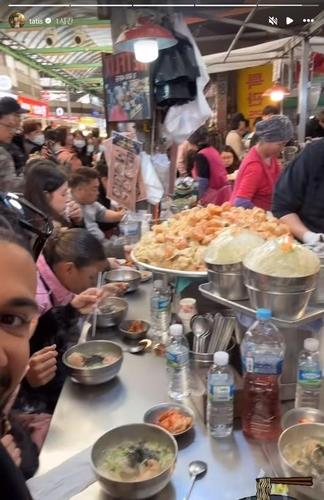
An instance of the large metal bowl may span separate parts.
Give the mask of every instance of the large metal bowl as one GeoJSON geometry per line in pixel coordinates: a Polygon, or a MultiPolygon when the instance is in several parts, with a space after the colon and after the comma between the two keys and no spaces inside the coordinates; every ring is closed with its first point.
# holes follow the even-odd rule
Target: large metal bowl
{"type": "Polygon", "coordinates": [[[310,299],[316,288],[318,277],[318,273],[309,276],[298,278],[284,278],[274,277],[255,272],[249,269],[243,265],[244,282],[247,289],[251,305],[254,309],[263,308],[267,308],[271,310],[274,317],[286,320],[296,320],[302,318],[305,313],[307,307],[310,299]]]}
{"type": "Polygon", "coordinates": [[[324,424],[324,412],[320,410],[313,408],[299,407],[301,408],[294,408],[286,412],[283,416],[281,420],[281,425],[284,430],[295,425],[299,424],[320,423],[324,424]]]}
{"type": "Polygon", "coordinates": [[[243,267],[241,262],[236,264],[222,265],[212,264],[206,261],[205,262],[207,267],[209,280],[211,282],[213,290],[219,294],[220,296],[229,300],[242,300],[247,298],[247,291],[244,284],[243,273],[243,267]]]}
{"type": "Polygon", "coordinates": [[[128,283],[128,288],[126,292],[131,292],[136,290],[139,286],[141,282],[141,274],[139,271],[132,269],[120,269],[112,270],[106,273],[104,278],[106,282],[113,283],[128,283]]]}
{"type": "MultiPolygon", "coordinates": [[[[313,424],[300,424],[287,428],[281,435],[278,442],[278,450],[281,464],[284,471],[288,477],[297,476],[302,475],[286,460],[284,452],[286,445],[300,443],[305,438],[319,438],[324,439],[324,424],[315,423],[313,424]]],[[[315,479],[313,487],[294,487],[295,490],[301,494],[316,500],[323,500],[324,496],[324,483],[315,479]]]]}
{"type": "Polygon", "coordinates": [[[67,368],[70,376],[72,380],[85,385],[96,385],[104,383],[114,378],[118,373],[121,367],[123,360],[123,352],[120,346],[116,343],[104,340],[95,340],[76,345],[67,350],[64,354],[62,359],[64,364],[67,368]],[[114,354],[118,357],[117,361],[112,364],[91,368],[87,367],[77,368],[70,364],[67,359],[70,354],[75,352],[85,354],[97,354],[101,353],[110,354],[114,354]]]}
{"type": "Polygon", "coordinates": [[[124,299],[117,297],[108,297],[102,301],[99,307],[99,311],[97,314],[97,326],[100,328],[110,327],[118,324],[122,322],[126,316],[128,309],[128,302],[124,299]],[[116,308],[115,312],[104,312],[105,308],[109,308],[107,307],[112,306],[116,308]]]}
{"type": "Polygon", "coordinates": [[[140,423],[120,426],[107,432],[97,440],[92,449],[91,458],[92,466],[100,484],[105,491],[113,497],[128,500],[135,500],[146,499],[158,493],[163,490],[170,480],[175,467],[178,450],[177,444],[173,436],[161,428],[154,425],[140,423]],[[168,446],[172,451],[174,458],[169,467],[158,475],[150,479],[139,481],[118,481],[110,477],[104,467],[105,456],[108,450],[117,446],[126,441],[137,441],[140,440],[148,440],[156,442],[164,446],[168,446]]]}

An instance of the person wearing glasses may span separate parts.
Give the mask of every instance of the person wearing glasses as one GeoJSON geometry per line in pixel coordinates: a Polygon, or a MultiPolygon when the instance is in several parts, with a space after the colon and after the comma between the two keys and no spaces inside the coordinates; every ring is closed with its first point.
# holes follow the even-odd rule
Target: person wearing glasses
{"type": "Polygon", "coordinates": [[[0,191],[4,192],[13,191],[19,191],[22,180],[16,176],[15,164],[12,156],[8,150],[8,145],[10,145],[18,127],[20,115],[26,113],[15,99],[9,97],[0,98],[0,191]]]}

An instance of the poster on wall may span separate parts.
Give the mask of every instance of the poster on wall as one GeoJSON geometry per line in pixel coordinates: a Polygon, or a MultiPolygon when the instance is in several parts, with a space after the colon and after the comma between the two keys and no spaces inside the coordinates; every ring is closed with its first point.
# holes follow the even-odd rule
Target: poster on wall
{"type": "Polygon", "coordinates": [[[106,54],[103,55],[103,73],[106,111],[106,116],[107,122],[121,122],[146,120],[151,118],[150,81],[148,65],[136,61],[135,57],[133,53],[121,53],[112,55],[106,54]]]}
{"type": "Polygon", "coordinates": [[[272,64],[259,66],[238,70],[237,97],[238,111],[244,114],[247,119],[254,119],[261,116],[264,107],[270,104],[274,104],[269,97],[263,97],[263,93],[272,85],[272,64]]]}
{"type": "Polygon", "coordinates": [[[136,206],[136,202],[146,199],[145,187],[142,178],[140,164],[140,155],[143,145],[139,142],[131,139],[122,134],[114,131],[110,139],[105,142],[106,149],[105,156],[109,166],[107,193],[107,197],[115,201],[121,206],[135,212],[136,206]]]}

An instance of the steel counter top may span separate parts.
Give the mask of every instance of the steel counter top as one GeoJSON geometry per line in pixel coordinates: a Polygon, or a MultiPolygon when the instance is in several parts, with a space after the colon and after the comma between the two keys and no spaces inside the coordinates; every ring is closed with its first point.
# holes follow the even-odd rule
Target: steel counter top
{"type": "MultiPolygon", "coordinates": [[[[91,445],[107,430],[120,425],[142,421],[145,411],[153,405],[168,400],[165,361],[151,353],[138,356],[125,353],[122,367],[118,378],[101,386],[91,387],[81,386],[67,380],[60,396],[40,458],[40,467],[38,475],[46,472],[91,445]]],[[[183,500],[189,486],[188,464],[193,460],[198,459],[208,462],[208,474],[196,483],[192,494],[192,500],[236,500],[255,493],[256,484],[255,479],[259,474],[261,468],[267,469],[265,458],[258,444],[248,442],[240,431],[235,431],[232,437],[222,440],[217,440],[209,437],[206,427],[196,410],[196,424],[194,430],[178,440],[179,448],[178,462],[171,482],[167,488],[153,499],[158,500],[183,500]]],[[[127,296],[129,303],[128,319],[149,319],[149,304],[152,288],[150,284],[145,284],[136,292],[127,296]]],[[[74,498],[80,500],[101,500],[109,498],[100,489],[99,485],[95,483],[74,498]]],[[[116,329],[109,329],[100,334],[101,338],[116,340],[116,329]]]]}

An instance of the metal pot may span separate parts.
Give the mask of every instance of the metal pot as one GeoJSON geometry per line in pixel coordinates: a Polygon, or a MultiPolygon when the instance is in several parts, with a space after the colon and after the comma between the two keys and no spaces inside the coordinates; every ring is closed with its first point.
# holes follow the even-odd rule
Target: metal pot
{"type": "Polygon", "coordinates": [[[247,298],[247,291],[244,284],[243,273],[243,266],[241,262],[240,263],[224,265],[211,264],[206,261],[206,264],[208,272],[209,281],[211,282],[213,290],[221,296],[229,300],[242,300],[247,298]]]}
{"type": "Polygon", "coordinates": [[[147,499],[163,490],[170,480],[174,470],[177,457],[178,449],[177,443],[172,435],[163,429],[155,425],[141,423],[125,425],[112,429],[99,438],[93,446],[91,456],[91,463],[100,484],[104,490],[114,498],[129,500],[147,499]],[[128,441],[134,441],[138,442],[139,440],[155,442],[168,447],[172,450],[173,456],[173,460],[169,467],[156,476],[149,479],[136,481],[118,481],[110,477],[104,466],[105,454],[108,450],[114,448],[123,442],[128,441]]]}
{"type": "MultiPolygon", "coordinates": [[[[284,452],[285,448],[288,444],[296,444],[301,443],[304,438],[318,438],[322,440],[324,439],[324,424],[315,423],[311,424],[300,424],[287,428],[281,435],[278,442],[278,449],[281,465],[288,477],[298,476],[302,475],[286,460],[284,452]]],[[[312,488],[308,487],[295,486],[293,489],[300,493],[315,500],[323,500],[324,496],[324,482],[314,479],[314,485],[312,488]]]]}
{"type": "Polygon", "coordinates": [[[67,368],[70,376],[73,380],[81,384],[88,385],[96,385],[104,383],[114,378],[118,373],[121,367],[123,360],[123,352],[120,346],[114,342],[103,340],[95,340],[76,345],[67,350],[64,354],[62,359],[64,364],[67,368]],[[112,354],[116,355],[117,359],[115,362],[109,365],[104,365],[92,368],[86,367],[79,368],[75,367],[68,362],[68,357],[73,353],[77,353],[90,355],[95,354],[112,354]]]}
{"type": "Polygon", "coordinates": [[[110,297],[103,301],[100,306],[100,312],[97,313],[97,327],[104,328],[114,326],[119,324],[123,321],[126,316],[128,309],[128,305],[127,301],[121,298],[117,297],[110,297]],[[109,307],[107,306],[112,306],[116,308],[116,312],[103,312],[105,307],[109,307]]]}
{"type": "Polygon", "coordinates": [[[251,305],[254,309],[263,308],[267,308],[271,310],[274,317],[286,320],[296,320],[302,318],[317,284],[318,277],[318,273],[309,276],[297,278],[282,278],[270,276],[255,272],[247,268],[243,265],[244,282],[247,289],[251,305]]]}

